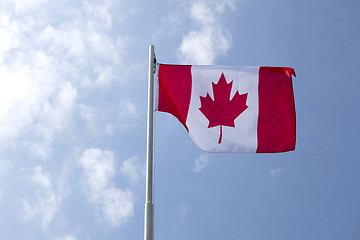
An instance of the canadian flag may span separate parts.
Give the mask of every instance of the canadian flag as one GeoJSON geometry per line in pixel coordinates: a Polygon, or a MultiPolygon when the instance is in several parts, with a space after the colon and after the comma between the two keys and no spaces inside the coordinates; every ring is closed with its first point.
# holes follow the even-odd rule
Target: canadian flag
{"type": "Polygon", "coordinates": [[[282,67],[250,67],[216,66],[174,65],[158,64],[155,76],[155,110],[169,113],[175,116],[185,127],[194,143],[202,150],[210,152],[280,152],[291,151],[295,149],[296,131],[296,121],[294,97],[292,83],[292,76],[296,74],[292,68],[282,67]]]}

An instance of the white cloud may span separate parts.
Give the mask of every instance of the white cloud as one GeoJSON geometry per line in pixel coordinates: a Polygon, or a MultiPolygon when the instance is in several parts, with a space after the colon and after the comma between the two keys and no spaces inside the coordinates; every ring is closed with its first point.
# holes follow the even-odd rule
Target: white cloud
{"type": "Polygon", "coordinates": [[[224,0],[220,1],[216,1],[216,11],[222,14],[224,13],[227,8],[228,8],[233,11],[237,8],[236,7],[235,5],[237,0],[224,0]]]}
{"type": "Polygon", "coordinates": [[[66,235],[59,238],[56,238],[56,240],[77,240],[75,239],[77,238],[72,235],[66,235]]]}
{"type": "Polygon", "coordinates": [[[104,122],[102,120],[101,113],[96,107],[90,106],[83,104],[82,104],[78,106],[78,111],[82,119],[84,119],[86,123],[86,128],[92,133],[96,133],[102,130],[104,122]]]}
{"type": "Polygon", "coordinates": [[[271,177],[275,177],[279,176],[285,172],[286,170],[284,168],[280,167],[275,167],[277,168],[272,168],[269,173],[269,174],[271,177]]]}
{"type": "Polygon", "coordinates": [[[209,162],[209,158],[207,154],[203,154],[201,155],[197,158],[195,160],[194,164],[191,169],[194,173],[199,173],[203,171],[207,166],[209,162]]]}
{"type": "Polygon", "coordinates": [[[14,40],[15,44],[1,48],[0,55],[0,143],[4,147],[17,139],[23,134],[29,134],[41,141],[46,145],[51,144],[55,132],[61,130],[66,126],[77,95],[77,91],[71,83],[61,78],[61,69],[58,69],[54,58],[43,51],[36,49],[36,41],[29,37],[27,32],[31,24],[25,22],[7,19],[0,24],[0,35],[2,27],[5,30],[10,29],[8,33],[7,39],[14,40]],[[37,130],[29,132],[29,128],[37,130]],[[21,42],[22,44],[16,44],[16,42],[21,42]]]}
{"type": "Polygon", "coordinates": [[[114,165],[114,157],[112,152],[108,151],[103,151],[99,149],[88,149],[83,152],[82,156],[79,161],[80,164],[83,168],[85,172],[87,179],[88,186],[90,187],[91,193],[95,194],[91,198],[96,199],[98,193],[101,193],[101,191],[109,186],[115,172],[114,165]]]}
{"type": "MultiPolygon", "coordinates": [[[[128,41],[128,37],[118,35],[114,32],[118,18],[119,2],[114,0],[77,2],[71,1],[55,2],[43,0],[5,0],[0,2],[0,149],[4,148],[17,142],[29,149],[31,153],[39,157],[44,158],[49,155],[55,135],[66,130],[75,112],[76,106],[84,103],[78,103],[80,95],[82,100],[88,89],[106,88],[116,81],[121,82],[126,81],[127,64],[124,60],[124,54],[128,41]],[[41,10],[46,7],[46,11],[41,10]]],[[[127,104],[128,113],[136,117],[136,110],[134,106],[127,104]]],[[[106,133],[113,134],[116,128],[109,122],[106,133]]]]}
{"type": "Polygon", "coordinates": [[[107,27],[111,27],[111,26],[113,22],[111,11],[118,2],[119,1],[106,0],[102,0],[104,1],[93,2],[95,1],[88,2],[90,1],[85,1],[83,5],[86,11],[89,15],[93,16],[98,19],[106,25],[103,26],[107,27]]]}
{"type": "Polygon", "coordinates": [[[42,166],[36,166],[33,170],[33,174],[30,181],[38,186],[36,193],[37,197],[35,203],[31,203],[27,200],[23,200],[23,210],[24,212],[22,216],[25,221],[33,220],[37,217],[41,219],[41,225],[44,230],[48,228],[48,227],[54,219],[55,215],[60,209],[63,200],[64,194],[62,183],[61,180],[57,189],[58,190],[54,189],[50,174],[43,170],[42,166]]]}
{"type": "Polygon", "coordinates": [[[139,183],[143,176],[144,178],[145,174],[145,165],[140,163],[139,160],[139,158],[135,156],[136,157],[132,157],[122,163],[121,173],[126,177],[127,177],[132,185],[139,183]]]}
{"type": "Polygon", "coordinates": [[[45,145],[51,144],[53,137],[56,131],[63,130],[66,126],[76,98],[77,93],[73,86],[68,82],[61,82],[53,71],[53,68],[49,62],[52,60],[42,53],[37,54],[24,56],[24,60],[19,59],[15,61],[10,65],[0,65],[0,143],[5,146],[18,138],[22,134],[29,134],[36,138],[40,137],[45,145]],[[37,131],[29,132],[30,126],[37,131]]]}
{"type": "Polygon", "coordinates": [[[119,118],[122,120],[130,120],[138,118],[139,114],[136,108],[136,106],[131,100],[127,99],[123,99],[120,103],[120,111],[119,118]]]}
{"type": "Polygon", "coordinates": [[[114,185],[113,178],[115,174],[115,160],[112,152],[108,151],[103,151],[99,149],[86,149],[83,153],[79,161],[80,166],[84,169],[85,175],[85,187],[87,195],[90,199],[90,201],[97,209],[101,209],[105,219],[112,227],[116,227],[126,222],[131,217],[134,215],[134,199],[133,194],[129,189],[123,190],[115,187],[114,185]]]}
{"type": "Polygon", "coordinates": [[[127,99],[122,99],[118,106],[109,103],[104,106],[99,107],[95,106],[82,104],[78,106],[78,111],[81,117],[86,123],[86,127],[89,131],[91,133],[95,135],[104,134],[112,136],[113,135],[120,131],[130,129],[134,127],[139,116],[136,106],[131,100],[127,99]]]}
{"type": "Polygon", "coordinates": [[[104,29],[104,25],[92,19],[81,19],[75,19],[71,22],[65,22],[60,27],[46,26],[39,34],[38,40],[46,46],[47,52],[53,56],[61,56],[64,58],[56,60],[60,60],[59,64],[67,75],[83,86],[105,86],[116,80],[124,80],[126,77],[120,78],[125,74],[120,74],[126,64],[121,58],[128,41],[126,37],[113,37],[104,29]]]}
{"type": "Polygon", "coordinates": [[[179,220],[181,223],[185,222],[186,219],[188,215],[188,208],[185,204],[181,204],[179,207],[179,220]]]}
{"type": "MultiPolygon", "coordinates": [[[[0,4],[0,152],[12,160],[8,163],[0,158],[0,177],[16,178],[17,174],[10,176],[8,169],[19,171],[19,168],[13,168],[10,164],[26,163],[20,171],[25,172],[30,165],[29,186],[24,186],[26,191],[17,194],[22,196],[30,191],[29,195],[22,197],[20,209],[23,219],[32,225],[33,221],[39,221],[45,233],[51,235],[51,227],[57,223],[65,197],[64,179],[43,166],[36,166],[32,168],[31,164],[39,164],[36,159],[27,159],[34,156],[47,159],[46,166],[58,166],[57,160],[69,157],[68,151],[91,140],[82,141],[88,134],[76,120],[81,115],[96,128],[102,126],[107,134],[113,134],[124,125],[137,119],[139,115],[135,103],[127,99],[122,100],[121,91],[112,105],[105,101],[113,92],[113,86],[118,87],[128,80],[129,61],[124,58],[130,38],[119,33],[125,29],[117,23],[124,17],[124,5],[120,5],[118,0],[53,1],[43,0],[2,0],[0,4]],[[62,155],[49,158],[50,153],[62,155]],[[82,106],[86,106],[81,113],[77,111],[82,106]],[[104,113],[99,119],[97,115],[105,109],[104,113]],[[100,120],[106,120],[103,126],[100,120]],[[101,100],[106,106],[100,105],[101,100]]],[[[115,183],[116,165],[112,151],[90,150],[83,153],[80,163],[85,173],[87,195],[91,203],[102,215],[108,223],[115,227],[121,225],[134,215],[134,195],[130,188],[117,188],[115,183]]],[[[125,177],[129,180],[131,187],[141,179],[141,165],[136,157],[119,164],[125,177]]],[[[66,235],[59,238],[65,240],[75,240],[75,235],[66,235]]]]}
{"type": "Polygon", "coordinates": [[[0,62],[2,61],[3,55],[5,52],[9,51],[18,46],[19,42],[16,36],[17,36],[19,29],[18,25],[17,24],[13,24],[10,19],[10,15],[6,13],[0,15],[0,62]]]}
{"type": "Polygon", "coordinates": [[[0,159],[0,176],[6,175],[9,170],[11,167],[12,166],[10,161],[8,160],[6,160],[0,159]]]}
{"type": "Polygon", "coordinates": [[[234,6],[233,1],[212,1],[208,2],[196,1],[190,5],[190,16],[195,26],[195,30],[192,30],[183,37],[179,50],[182,62],[188,64],[213,64],[216,58],[226,53],[230,49],[231,43],[231,38],[225,26],[221,22],[221,17],[224,13],[227,5],[232,11],[235,7],[234,6]]]}
{"type": "Polygon", "coordinates": [[[40,117],[40,124],[36,124],[38,132],[42,135],[47,142],[51,142],[54,134],[57,131],[63,130],[67,125],[70,115],[71,117],[72,110],[75,104],[75,100],[76,98],[77,92],[70,83],[66,82],[61,87],[60,85],[58,91],[55,95],[54,98],[50,100],[51,102],[44,105],[39,117],[40,117]]]}
{"type": "Polygon", "coordinates": [[[15,10],[16,11],[21,13],[25,13],[33,11],[40,6],[46,2],[48,1],[46,0],[2,0],[1,4],[0,2],[0,6],[3,5],[3,6],[5,5],[9,7],[13,7],[15,10]]]}
{"type": "Polygon", "coordinates": [[[122,190],[114,187],[110,187],[112,188],[105,189],[103,193],[103,198],[101,201],[101,207],[104,213],[106,220],[110,223],[112,227],[116,227],[124,223],[131,217],[134,215],[134,204],[133,193],[129,190],[122,190]]]}
{"type": "Polygon", "coordinates": [[[50,145],[44,143],[32,142],[24,143],[24,145],[29,149],[31,156],[40,157],[38,158],[44,159],[51,153],[51,149],[50,145]]]}
{"type": "Polygon", "coordinates": [[[38,166],[34,168],[34,175],[32,176],[32,180],[33,182],[38,184],[42,187],[47,190],[51,190],[52,188],[52,183],[51,183],[49,174],[44,173],[42,167],[40,166],[38,166]]]}

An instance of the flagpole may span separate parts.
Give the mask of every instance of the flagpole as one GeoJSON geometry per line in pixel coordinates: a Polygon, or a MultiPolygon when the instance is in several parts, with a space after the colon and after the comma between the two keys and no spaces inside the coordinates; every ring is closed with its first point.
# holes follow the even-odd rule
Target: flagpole
{"type": "Polygon", "coordinates": [[[153,119],[154,103],[153,105],[154,97],[154,75],[155,63],[154,46],[150,44],[149,49],[149,63],[148,86],[148,104],[147,127],[147,153],[146,176],[146,198],[145,209],[144,232],[144,240],[153,240],[153,219],[154,221],[153,212],[153,186],[152,188],[153,182],[153,119]]]}

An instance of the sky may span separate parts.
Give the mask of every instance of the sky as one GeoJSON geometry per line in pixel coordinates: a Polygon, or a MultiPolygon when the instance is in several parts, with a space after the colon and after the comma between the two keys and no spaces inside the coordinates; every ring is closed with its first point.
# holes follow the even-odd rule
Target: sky
{"type": "Polygon", "coordinates": [[[155,1],[131,0],[84,0],[1,0],[0,5],[0,239],[73,240],[116,239],[126,240],[143,239],[145,183],[148,49],[153,43],[158,61],[162,63],[231,65],[236,66],[287,66],[295,69],[297,77],[293,79],[297,119],[297,142],[296,151],[276,154],[212,154],[203,152],[194,145],[183,126],[171,114],[155,112],[155,240],[232,239],[259,240],[268,239],[319,240],[360,239],[360,154],[358,149],[360,132],[359,92],[360,40],[360,2],[353,0],[163,0],[155,1]]]}

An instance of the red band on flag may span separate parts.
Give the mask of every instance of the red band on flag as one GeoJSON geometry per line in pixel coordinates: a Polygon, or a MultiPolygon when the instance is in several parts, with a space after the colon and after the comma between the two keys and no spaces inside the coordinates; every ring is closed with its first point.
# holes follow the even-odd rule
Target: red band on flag
{"type": "Polygon", "coordinates": [[[191,96],[192,77],[191,74],[191,65],[169,65],[159,64],[159,93],[158,110],[160,111],[167,112],[173,115],[183,124],[185,128],[189,131],[186,125],[186,120],[189,108],[191,96]]]}
{"type": "Polygon", "coordinates": [[[292,68],[272,67],[260,67],[259,74],[259,106],[258,129],[258,145],[257,152],[280,152],[295,150],[296,130],[296,119],[294,97],[291,76],[296,74],[292,68]]]}

